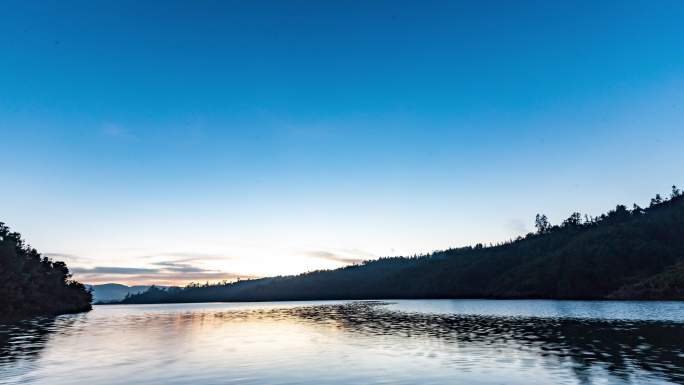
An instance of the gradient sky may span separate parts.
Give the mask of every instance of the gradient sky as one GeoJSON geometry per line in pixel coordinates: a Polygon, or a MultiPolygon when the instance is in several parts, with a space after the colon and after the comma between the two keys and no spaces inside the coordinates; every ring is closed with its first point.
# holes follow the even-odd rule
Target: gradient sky
{"type": "Polygon", "coordinates": [[[88,283],[179,283],[292,273],[335,267],[378,256],[417,254],[450,247],[506,240],[532,230],[534,214],[543,211],[556,224],[576,210],[596,215],[620,203],[645,205],[656,192],[666,193],[674,182],[684,184],[684,1],[403,2],[399,1],[21,1],[0,1],[0,218],[43,253],[67,261],[77,277],[88,283]]]}

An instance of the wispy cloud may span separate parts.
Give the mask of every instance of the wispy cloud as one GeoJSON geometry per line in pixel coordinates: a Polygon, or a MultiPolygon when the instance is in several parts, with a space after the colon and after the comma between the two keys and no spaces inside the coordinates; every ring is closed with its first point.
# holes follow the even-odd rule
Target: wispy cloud
{"type": "Polygon", "coordinates": [[[186,263],[175,261],[161,261],[151,263],[152,267],[136,267],[102,266],[87,268],[76,267],[71,269],[77,279],[88,284],[116,282],[130,284],[183,285],[190,282],[213,282],[225,280],[231,281],[240,277],[245,278],[254,278],[246,275],[204,268],[186,263]]]}
{"type": "Polygon", "coordinates": [[[156,262],[152,264],[160,267],[160,269],[166,271],[188,273],[200,273],[213,272],[213,270],[209,270],[194,266],[186,263],[182,263],[170,261],[164,261],[160,262],[156,262]]]}
{"type": "Polygon", "coordinates": [[[311,250],[304,253],[308,257],[323,259],[348,264],[353,264],[360,263],[370,258],[366,256],[356,255],[350,253],[344,252],[336,252],[321,250],[311,250]]]}
{"type": "Polygon", "coordinates": [[[75,274],[106,274],[121,275],[140,274],[155,273],[160,271],[158,269],[146,268],[117,267],[110,266],[99,266],[91,268],[84,268],[76,267],[69,269],[75,274]]]}
{"type": "Polygon", "coordinates": [[[123,276],[99,275],[82,275],[77,278],[86,283],[93,284],[110,283],[115,282],[129,285],[152,284],[170,286],[182,286],[191,282],[206,282],[233,281],[239,278],[257,278],[249,275],[226,272],[219,272],[209,273],[204,272],[200,273],[167,273],[139,274],[123,276]]]}
{"type": "Polygon", "coordinates": [[[42,256],[47,257],[54,260],[60,260],[72,263],[79,262],[90,261],[91,258],[81,256],[67,253],[51,252],[40,253],[42,256]]]}
{"type": "Polygon", "coordinates": [[[192,252],[176,251],[165,252],[153,253],[145,255],[141,255],[134,258],[150,259],[157,258],[171,258],[175,262],[187,262],[207,260],[216,260],[233,259],[233,257],[227,256],[225,254],[209,253],[192,252]]]}

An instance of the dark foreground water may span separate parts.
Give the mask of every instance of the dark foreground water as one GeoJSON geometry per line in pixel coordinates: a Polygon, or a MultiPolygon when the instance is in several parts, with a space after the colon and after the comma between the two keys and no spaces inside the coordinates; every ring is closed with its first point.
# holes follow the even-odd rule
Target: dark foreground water
{"type": "Polygon", "coordinates": [[[657,384],[684,383],[684,303],[668,302],[498,301],[465,300],[427,301],[307,302],[244,304],[205,304],[98,306],[90,313],[33,320],[10,326],[0,326],[0,384],[155,384],[571,384],[657,384]]]}

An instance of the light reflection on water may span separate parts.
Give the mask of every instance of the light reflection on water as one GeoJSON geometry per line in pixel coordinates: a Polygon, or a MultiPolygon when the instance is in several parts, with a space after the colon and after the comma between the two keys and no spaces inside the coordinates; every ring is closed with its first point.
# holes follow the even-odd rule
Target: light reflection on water
{"type": "Polygon", "coordinates": [[[98,306],[90,313],[33,320],[10,326],[0,326],[0,384],[286,384],[412,384],[416,383],[507,384],[652,384],[684,383],[684,304],[675,302],[490,301],[367,301],[363,302],[307,302],[240,304],[197,304],[98,306]],[[529,317],[532,313],[545,317],[529,317]]]}

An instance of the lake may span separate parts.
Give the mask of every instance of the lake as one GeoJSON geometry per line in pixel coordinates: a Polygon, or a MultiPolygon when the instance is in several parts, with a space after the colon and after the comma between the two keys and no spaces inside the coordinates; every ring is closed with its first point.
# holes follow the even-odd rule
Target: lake
{"type": "Polygon", "coordinates": [[[684,384],[684,302],[655,302],[491,300],[388,300],[384,301],[327,301],[260,303],[224,303],[96,306],[90,313],[35,319],[12,325],[0,325],[0,384],[133,384],[447,384],[684,384]]]}

